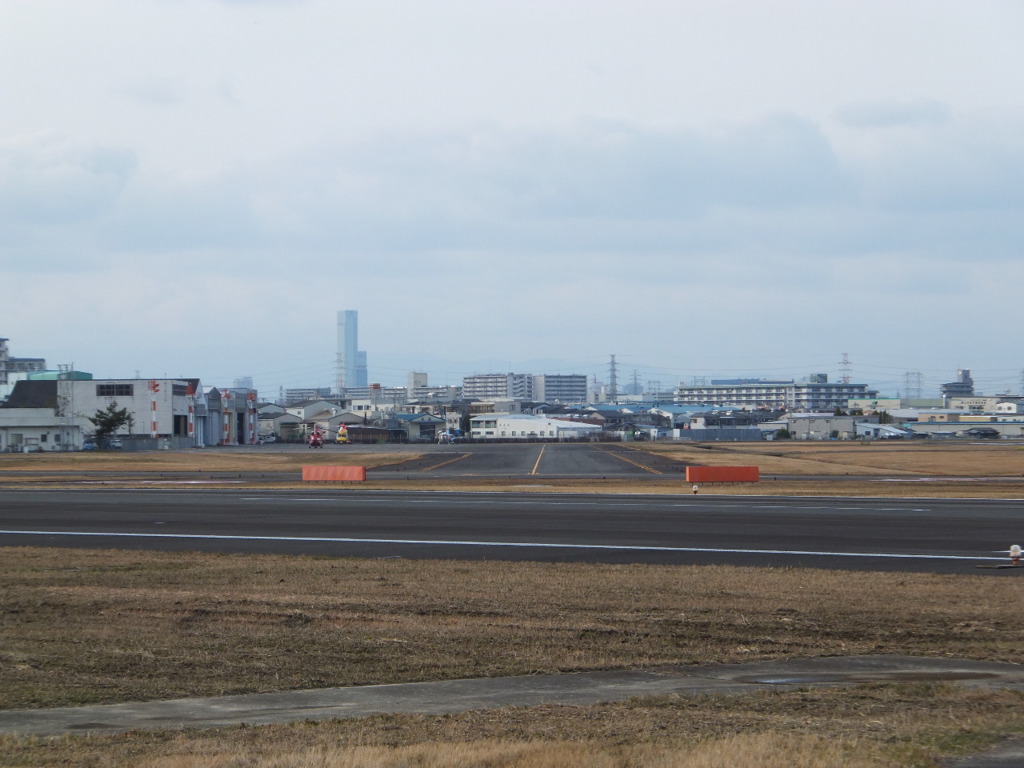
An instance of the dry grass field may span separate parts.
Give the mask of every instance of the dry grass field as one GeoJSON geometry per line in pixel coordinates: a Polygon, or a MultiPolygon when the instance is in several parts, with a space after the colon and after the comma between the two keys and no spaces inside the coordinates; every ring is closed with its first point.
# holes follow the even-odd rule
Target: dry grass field
{"type": "Polygon", "coordinates": [[[773,441],[745,443],[671,443],[643,444],[644,449],[673,457],[681,462],[699,465],[758,465],[762,474],[831,476],[838,475],[877,476],[919,475],[945,477],[1007,477],[1024,479],[1024,446],[1015,442],[992,441],[982,442],[913,440],[909,441],[834,441],[822,442],[800,441],[773,441]]]}
{"type": "MultiPolygon", "coordinates": [[[[680,474],[646,475],[639,480],[609,478],[580,480],[536,477],[505,478],[465,477],[441,481],[420,474],[418,470],[374,475],[359,487],[370,489],[395,488],[410,490],[473,490],[537,492],[679,493],[684,487],[681,470],[684,465],[739,465],[760,467],[761,483],[704,485],[700,492],[718,494],[974,497],[983,498],[1024,498],[1024,445],[1007,442],[924,441],[828,442],[775,441],[758,443],[631,443],[641,464],[646,453],[655,453],[679,462],[680,474]]],[[[84,482],[129,485],[145,482],[215,481],[275,487],[299,487],[302,465],[340,463],[362,465],[372,470],[411,461],[429,465],[437,455],[429,445],[420,452],[410,446],[362,451],[357,446],[313,452],[280,450],[271,446],[251,451],[226,451],[211,449],[177,452],[0,455],[0,484],[8,486],[71,486],[84,482]],[[293,474],[294,480],[280,477],[293,474]]]]}
{"type": "MultiPolygon", "coordinates": [[[[826,655],[891,653],[1024,662],[1024,586],[1016,576],[904,574],[900,575],[788,569],[402,561],[8,548],[0,551],[0,708],[17,708],[345,685],[826,655]]],[[[723,766],[752,749],[764,754],[763,766],[929,765],[930,756],[977,744],[1006,732],[1024,732],[1024,694],[967,691],[936,684],[897,684],[692,700],[670,697],[603,706],[515,708],[442,717],[404,716],[189,733],[0,740],[0,765],[301,766],[368,765],[548,765],[723,766]]]]}
{"type": "MultiPolygon", "coordinates": [[[[19,708],[343,685],[815,656],[894,653],[1024,662],[1024,585],[1015,573],[944,575],[741,568],[400,561],[6,548],[0,555],[0,708],[19,708]]],[[[872,768],[876,766],[936,766],[939,757],[977,749],[1005,734],[1024,734],[1024,693],[972,691],[949,685],[905,683],[765,693],[746,697],[660,698],[597,706],[511,708],[435,717],[409,715],[221,730],[30,738],[0,737],[0,766],[150,766],[157,768],[382,766],[639,767],[872,768]]],[[[757,486],[705,487],[702,492],[1024,497],[1024,452],[1013,444],[766,443],[635,446],[693,464],[757,464],[765,480],[757,486]]],[[[333,454],[198,451],[190,454],[0,456],[0,483],[11,485],[51,473],[72,484],[80,478],[298,471],[302,463],[338,461],[333,454]]],[[[631,483],[608,481],[586,485],[593,490],[679,492],[680,478],[631,483]]],[[[345,460],[373,467],[400,457],[374,451],[345,460]]],[[[424,480],[395,478],[389,487],[430,487],[424,480]]],[[[486,488],[522,488],[517,483],[493,481],[486,488]]]]}
{"type": "Polygon", "coordinates": [[[188,475],[206,473],[227,473],[294,472],[300,475],[302,465],[346,463],[362,465],[372,468],[418,458],[421,454],[407,450],[360,452],[357,448],[345,449],[343,453],[334,450],[308,451],[286,451],[269,447],[245,451],[222,450],[215,448],[180,451],[122,452],[114,451],[18,454],[0,454],[0,475],[23,472],[41,473],[54,472],[117,474],[127,472],[140,472],[188,475]]]}

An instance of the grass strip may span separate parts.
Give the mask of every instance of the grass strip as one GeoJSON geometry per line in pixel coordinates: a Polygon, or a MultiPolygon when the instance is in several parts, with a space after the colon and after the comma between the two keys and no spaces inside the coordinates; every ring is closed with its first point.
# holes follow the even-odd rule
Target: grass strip
{"type": "Polygon", "coordinates": [[[728,663],[823,655],[898,654],[1024,662],[1024,615],[1017,573],[991,572],[975,575],[902,574],[715,566],[671,566],[347,559],[279,556],[19,548],[0,549],[0,707],[11,709],[340,686],[701,663],[728,663]]]}

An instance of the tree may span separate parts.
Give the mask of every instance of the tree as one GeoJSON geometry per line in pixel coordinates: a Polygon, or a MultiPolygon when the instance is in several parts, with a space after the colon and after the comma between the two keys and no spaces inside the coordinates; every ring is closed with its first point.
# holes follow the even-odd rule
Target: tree
{"type": "Polygon", "coordinates": [[[117,408],[117,401],[111,401],[105,409],[98,410],[94,416],[88,417],[96,429],[96,440],[101,444],[123,426],[133,424],[133,418],[129,413],[127,408],[117,408]]]}

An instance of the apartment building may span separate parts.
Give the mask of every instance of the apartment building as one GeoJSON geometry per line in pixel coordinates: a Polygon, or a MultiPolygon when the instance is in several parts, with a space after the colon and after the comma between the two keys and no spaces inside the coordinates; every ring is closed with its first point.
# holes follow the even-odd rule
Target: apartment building
{"type": "Polygon", "coordinates": [[[588,399],[588,384],[586,375],[544,374],[534,376],[534,399],[540,402],[553,403],[586,403],[588,399]]]}
{"type": "Polygon", "coordinates": [[[506,373],[508,374],[480,374],[464,377],[462,394],[465,399],[492,400],[509,398],[513,399],[534,400],[534,376],[530,374],[506,373]]]}
{"type": "Polygon", "coordinates": [[[681,385],[674,392],[674,402],[681,405],[714,405],[747,408],[765,408],[807,412],[821,412],[847,408],[850,401],[856,399],[877,398],[877,391],[868,389],[867,384],[829,383],[825,374],[813,374],[806,383],[789,380],[713,380],[710,385],[687,386],[681,385]]]}

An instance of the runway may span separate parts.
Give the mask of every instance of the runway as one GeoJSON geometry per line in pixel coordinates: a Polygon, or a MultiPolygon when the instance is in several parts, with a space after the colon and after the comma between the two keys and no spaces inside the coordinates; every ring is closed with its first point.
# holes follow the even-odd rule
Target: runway
{"type": "Polygon", "coordinates": [[[619,563],[718,564],[1003,575],[1009,571],[979,570],[975,566],[1008,563],[1004,551],[1021,539],[1019,502],[986,500],[556,494],[403,492],[321,489],[302,491],[162,489],[158,490],[0,491],[0,545],[144,549],[178,551],[278,553],[344,557],[473,559],[619,563]]]}

